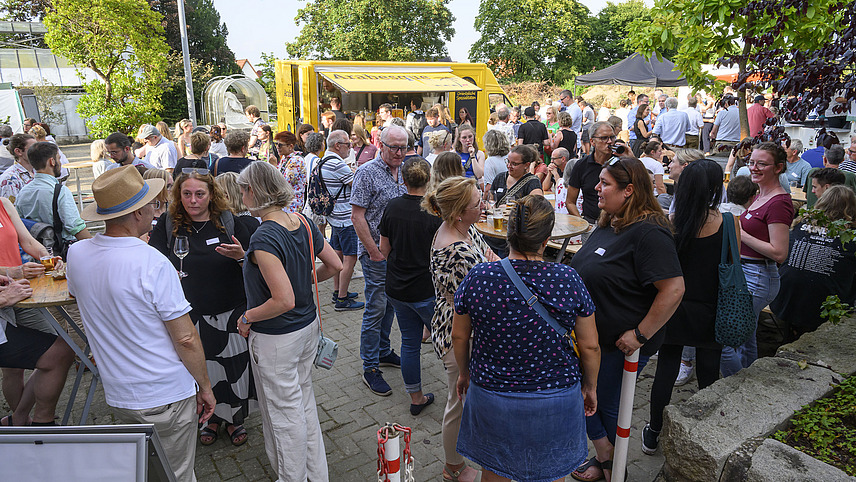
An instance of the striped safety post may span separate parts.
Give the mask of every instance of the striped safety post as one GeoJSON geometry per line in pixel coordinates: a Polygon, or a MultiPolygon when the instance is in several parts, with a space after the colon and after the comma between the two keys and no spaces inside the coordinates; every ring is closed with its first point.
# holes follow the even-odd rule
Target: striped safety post
{"type": "Polygon", "coordinates": [[[402,468],[404,468],[404,482],[413,482],[413,458],[410,451],[410,441],[411,429],[394,423],[388,423],[378,431],[378,482],[402,482],[402,468]],[[401,443],[402,437],[404,441],[404,449],[402,454],[401,443]]]}
{"type": "Polygon", "coordinates": [[[631,354],[625,356],[623,377],[620,398],[613,462],[612,480],[621,481],[625,479],[633,407],[638,368],[639,352],[638,349],[631,354]]]}

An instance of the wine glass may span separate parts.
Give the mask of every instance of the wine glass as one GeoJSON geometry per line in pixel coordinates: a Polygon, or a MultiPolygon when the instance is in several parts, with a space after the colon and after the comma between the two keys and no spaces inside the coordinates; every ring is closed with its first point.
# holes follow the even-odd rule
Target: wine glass
{"type": "Polygon", "coordinates": [[[179,277],[183,278],[189,275],[183,271],[183,260],[189,252],[189,241],[187,236],[175,236],[174,249],[173,248],[174,253],[180,260],[180,269],[178,273],[179,277]]]}

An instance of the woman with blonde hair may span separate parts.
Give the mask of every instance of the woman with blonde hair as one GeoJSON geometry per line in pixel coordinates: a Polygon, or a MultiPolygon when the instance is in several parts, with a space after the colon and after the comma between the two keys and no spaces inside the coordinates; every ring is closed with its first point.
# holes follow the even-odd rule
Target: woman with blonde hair
{"type": "Polygon", "coordinates": [[[558,109],[551,105],[545,109],[545,118],[546,116],[545,124],[547,128],[548,132],[551,136],[555,134],[559,129],[558,114],[558,109]]]}
{"type": "Polygon", "coordinates": [[[191,151],[191,141],[190,136],[193,129],[193,123],[188,119],[183,119],[176,124],[173,136],[174,137],[179,158],[184,157],[191,151]]]}
{"type": "Polygon", "coordinates": [[[364,127],[354,123],[350,138],[351,140],[357,167],[375,158],[378,150],[368,139],[368,137],[364,127]]]}
{"type": "MultiPolygon", "coordinates": [[[[456,449],[464,401],[455,393],[459,370],[452,348],[452,320],[454,311],[453,300],[457,287],[473,266],[477,264],[498,259],[472,225],[480,218],[482,200],[475,179],[457,176],[444,179],[438,186],[423,197],[422,205],[425,210],[443,220],[435,235],[432,243],[430,269],[435,291],[435,308],[431,323],[432,341],[436,354],[443,362],[447,374],[448,392],[442,427],[442,437],[445,456],[445,464],[442,475],[444,480],[474,480],[477,473],[474,469],[467,467],[463,458],[456,449]]],[[[443,157],[454,153],[443,153],[435,163],[435,169],[443,157]]]]}
{"type": "Polygon", "coordinates": [[[424,158],[432,165],[440,154],[450,151],[452,147],[453,137],[449,131],[445,129],[440,129],[428,134],[428,142],[432,152],[424,158]]]}
{"type": "Polygon", "coordinates": [[[489,130],[485,135],[483,139],[487,156],[484,169],[484,188],[486,195],[490,192],[494,180],[499,173],[507,172],[507,157],[511,147],[506,136],[501,132],[497,130],[489,130]]]}
{"type": "Polygon", "coordinates": [[[431,180],[431,188],[428,190],[432,190],[446,179],[452,177],[465,175],[463,169],[460,156],[454,152],[449,151],[439,154],[432,165],[431,180]]]}
{"type": "Polygon", "coordinates": [[[192,308],[190,316],[200,334],[216,403],[214,414],[198,435],[202,445],[211,445],[217,440],[219,429],[224,427],[232,444],[238,446],[247,442],[247,432],[243,426],[246,416],[257,406],[249,365],[250,356],[246,340],[236,335],[238,319],[244,311],[247,303],[242,276],[242,266],[245,256],[243,246],[249,246],[252,224],[233,215],[227,207],[225,196],[207,169],[184,168],[171,189],[172,201],[167,212],[160,216],[148,243],[169,258],[175,267],[187,275],[180,278],[184,294],[192,308]],[[187,238],[189,250],[183,261],[174,254],[174,244],[179,235],[187,238]]]}
{"type": "MultiPolygon", "coordinates": [[[[238,174],[230,171],[220,174],[215,178],[215,182],[223,193],[226,199],[227,208],[236,216],[245,216],[252,217],[248,208],[244,205],[239,185],[237,183],[238,174]]],[[[252,218],[255,222],[256,227],[259,225],[258,221],[252,218]]]]}
{"type": "Polygon", "coordinates": [[[158,121],[155,126],[161,135],[163,137],[169,140],[174,140],[173,134],[170,130],[169,125],[164,121],[158,121]]]}
{"type": "Polygon", "coordinates": [[[99,139],[92,142],[90,148],[90,159],[93,163],[92,170],[95,179],[109,169],[111,165],[115,163],[109,155],[107,154],[104,140],[99,139]]]}
{"type": "Polygon", "coordinates": [[[244,202],[253,214],[262,218],[262,223],[250,240],[243,269],[248,305],[238,324],[239,333],[247,338],[253,354],[250,360],[260,401],[265,448],[278,480],[329,480],[323,437],[319,421],[312,383],[312,365],[318,349],[320,324],[314,284],[314,278],[321,282],[337,274],[342,268],[342,263],[321,232],[312,221],[296,213],[287,213],[282,209],[290,204],[293,192],[289,184],[278,170],[268,163],[252,162],[239,174],[238,179],[244,202]],[[315,269],[315,258],[322,260],[322,265],[315,269]]]}

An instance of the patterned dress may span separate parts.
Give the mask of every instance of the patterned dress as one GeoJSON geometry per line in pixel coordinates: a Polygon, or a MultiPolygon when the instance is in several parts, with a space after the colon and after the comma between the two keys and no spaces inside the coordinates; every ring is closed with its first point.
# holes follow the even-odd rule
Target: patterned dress
{"type": "Polygon", "coordinates": [[[303,210],[304,202],[305,190],[307,183],[307,172],[304,159],[299,152],[295,151],[290,154],[281,158],[278,168],[285,178],[293,188],[294,193],[294,197],[290,204],[286,207],[285,211],[292,213],[299,213],[303,210]]]}
{"type": "Polygon", "coordinates": [[[459,241],[454,242],[447,246],[440,249],[433,249],[430,264],[436,296],[435,310],[431,325],[433,346],[438,357],[442,358],[452,347],[451,331],[454,308],[454,295],[460,283],[468,273],[472,267],[479,263],[487,261],[485,253],[490,249],[473,225],[468,233],[473,241],[472,245],[459,241]]]}

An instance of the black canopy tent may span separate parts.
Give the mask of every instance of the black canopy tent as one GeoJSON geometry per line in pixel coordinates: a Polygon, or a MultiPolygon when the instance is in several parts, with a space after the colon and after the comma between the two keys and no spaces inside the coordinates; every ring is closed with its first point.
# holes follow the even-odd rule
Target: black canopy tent
{"type": "Polygon", "coordinates": [[[688,84],[682,73],[674,70],[674,63],[664,58],[660,62],[655,54],[648,60],[637,52],[625,59],[604,69],[588,74],[577,76],[575,80],[575,85],[624,85],[656,88],[686,86],[688,84]]]}

